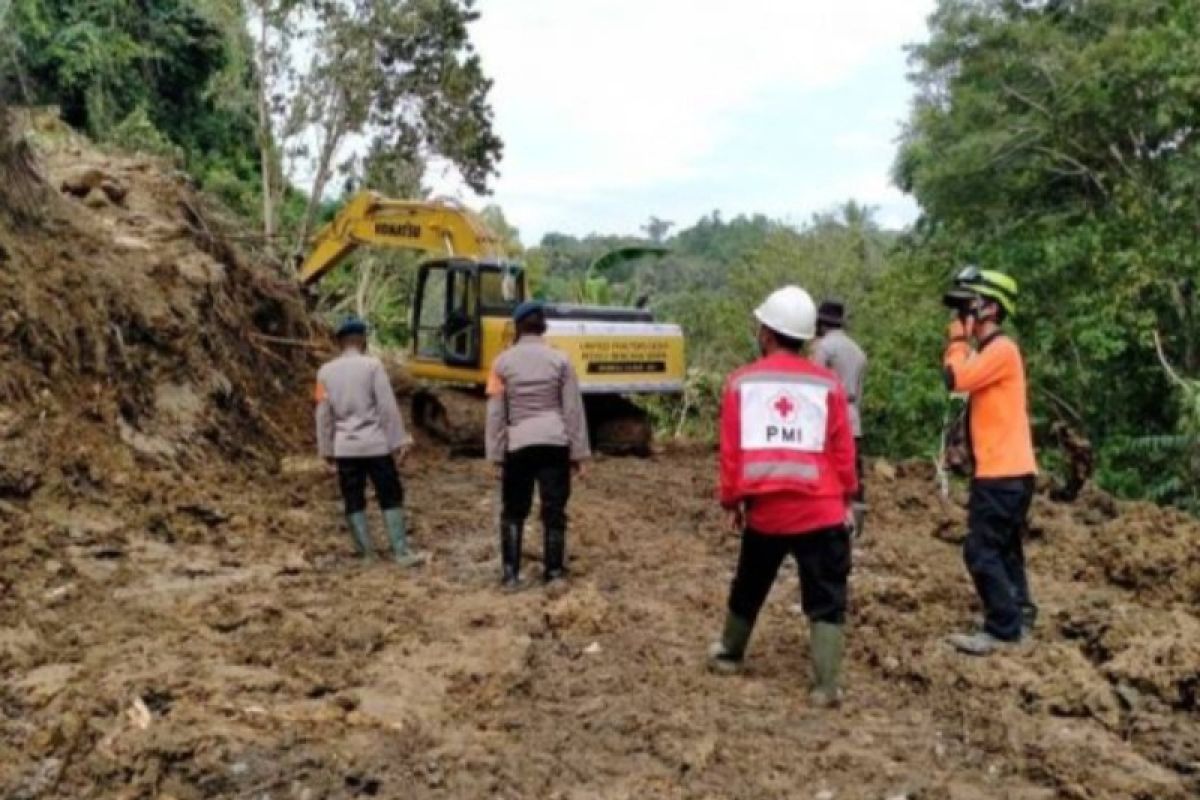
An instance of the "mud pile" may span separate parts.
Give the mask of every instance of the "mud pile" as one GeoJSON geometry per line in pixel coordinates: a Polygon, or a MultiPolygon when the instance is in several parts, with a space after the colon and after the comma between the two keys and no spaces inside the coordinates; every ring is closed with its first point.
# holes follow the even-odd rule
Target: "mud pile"
{"type": "Polygon", "coordinates": [[[303,346],[279,344],[310,339],[309,321],[299,292],[281,275],[258,267],[232,244],[206,201],[190,188],[187,178],[158,161],[101,152],[46,117],[38,117],[33,135],[43,175],[53,195],[37,225],[18,227],[0,217],[0,500],[26,499],[44,488],[75,482],[101,484],[140,467],[185,466],[212,458],[270,460],[281,434],[271,417],[287,418],[281,406],[294,401],[301,378],[307,382],[312,352],[303,346]]]}
{"type": "Polygon", "coordinates": [[[960,718],[959,735],[993,753],[1000,771],[1015,769],[1062,797],[1162,798],[1195,796],[1200,790],[1200,563],[1200,523],[1182,514],[1150,505],[1121,503],[1090,487],[1076,502],[1064,505],[1039,494],[1034,504],[1028,553],[1042,614],[1035,643],[1008,657],[978,663],[930,645],[930,633],[969,625],[977,609],[969,583],[956,562],[959,550],[938,548],[940,542],[955,543],[964,527],[964,509],[931,493],[925,465],[900,470],[896,481],[878,480],[875,493],[884,528],[899,533],[876,542],[864,552],[858,604],[866,661],[894,683],[913,688],[946,718],[960,718]]]}

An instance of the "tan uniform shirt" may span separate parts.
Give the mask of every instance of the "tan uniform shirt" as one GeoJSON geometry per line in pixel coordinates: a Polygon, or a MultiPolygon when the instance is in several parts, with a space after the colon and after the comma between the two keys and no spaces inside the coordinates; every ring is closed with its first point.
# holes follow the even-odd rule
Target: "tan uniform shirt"
{"type": "Polygon", "coordinates": [[[867,358],[861,347],[841,329],[831,329],[815,343],[812,354],[812,360],[819,365],[832,370],[837,374],[845,390],[850,406],[850,419],[853,435],[857,438],[862,437],[860,406],[867,364],[867,358]]]}
{"type": "Polygon", "coordinates": [[[318,373],[316,392],[316,424],[318,448],[321,457],[354,458],[385,456],[411,443],[386,372],[381,362],[376,358],[351,350],[322,366],[318,373]]]}
{"type": "Polygon", "coordinates": [[[498,463],[503,462],[506,453],[535,445],[568,446],[575,461],[591,457],[581,391],[573,366],[566,355],[546,344],[542,337],[524,336],[496,360],[488,384],[488,396],[486,449],[488,460],[498,463]]]}

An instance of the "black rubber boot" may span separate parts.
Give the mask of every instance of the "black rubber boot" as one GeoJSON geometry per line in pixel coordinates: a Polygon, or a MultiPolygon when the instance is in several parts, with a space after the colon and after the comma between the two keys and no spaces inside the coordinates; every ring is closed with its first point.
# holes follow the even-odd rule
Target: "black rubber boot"
{"type": "Polygon", "coordinates": [[[522,541],[523,525],[518,523],[502,522],[501,529],[502,585],[508,589],[514,589],[518,587],[520,582],[520,568],[522,541]]]}
{"type": "Polygon", "coordinates": [[[565,530],[558,528],[550,528],[545,531],[544,548],[544,579],[547,583],[564,578],[566,574],[565,561],[565,530]]]}

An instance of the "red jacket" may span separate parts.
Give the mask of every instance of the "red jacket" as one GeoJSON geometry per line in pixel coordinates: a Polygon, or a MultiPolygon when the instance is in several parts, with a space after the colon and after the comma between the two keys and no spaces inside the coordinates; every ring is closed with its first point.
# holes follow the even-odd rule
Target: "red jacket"
{"type": "Polygon", "coordinates": [[[727,381],[722,400],[720,436],[720,503],[729,510],[745,502],[748,527],[758,532],[772,534],[807,533],[844,523],[848,496],[858,490],[855,466],[855,445],[850,424],[847,397],[836,374],[801,357],[781,350],[733,373],[727,381]]]}

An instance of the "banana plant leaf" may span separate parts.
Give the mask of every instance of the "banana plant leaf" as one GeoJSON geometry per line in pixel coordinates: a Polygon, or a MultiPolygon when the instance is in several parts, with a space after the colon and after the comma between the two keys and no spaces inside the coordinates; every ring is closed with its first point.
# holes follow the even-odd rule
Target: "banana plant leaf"
{"type": "Polygon", "coordinates": [[[664,256],[670,252],[669,248],[661,246],[647,245],[636,245],[617,248],[608,251],[593,261],[587,271],[589,275],[597,275],[605,272],[618,264],[646,257],[653,257],[658,258],[664,256]]]}

